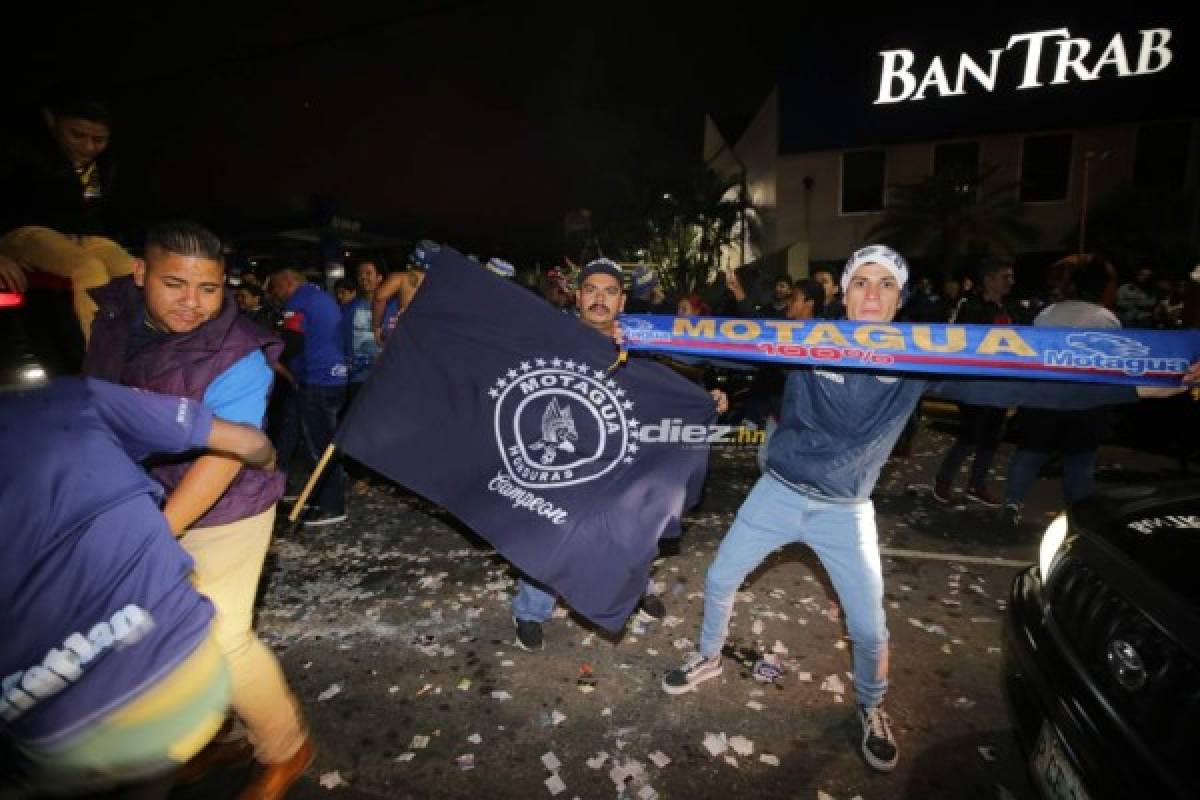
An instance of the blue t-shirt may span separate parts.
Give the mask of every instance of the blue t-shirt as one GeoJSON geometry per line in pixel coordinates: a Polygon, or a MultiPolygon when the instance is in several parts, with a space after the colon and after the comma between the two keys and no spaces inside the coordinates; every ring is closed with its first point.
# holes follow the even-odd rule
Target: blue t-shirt
{"type": "Polygon", "coordinates": [[[203,397],[203,403],[216,416],[228,421],[243,423],[262,428],[272,381],[273,374],[261,350],[257,350],[248,354],[221,373],[208,385],[203,397]]]}
{"type": "Polygon", "coordinates": [[[74,733],[137,696],[188,656],[205,635],[213,614],[211,603],[196,592],[189,581],[193,562],[175,540],[158,505],[163,491],[136,462],[150,453],[180,453],[204,446],[211,430],[212,414],[199,403],[98,381],[61,378],[43,389],[0,396],[0,464],[17,465],[0,471],[0,530],[4,530],[5,552],[0,561],[0,629],[6,633],[0,656],[0,732],[10,731],[17,739],[48,746],[74,733]]]}
{"type": "MultiPolygon", "coordinates": [[[[364,297],[358,296],[344,307],[342,314],[342,328],[346,351],[351,357],[349,380],[356,383],[365,381],[375,360],[382,351],[374,337],[371,301],[364,297]]],[[[386,304],[383,328],[388,329],[394,322],[394,318],[398,312],[398,303],[394,297],[386,304]]]]}
{"type": "Polygon", "coordinates": [[[284,305],[284,329],[303,335],[303,351],[287,365],[301,384],[323,386],[345,386],[348,373],[347,356],[341,329],[341,309],[332,297],[313,284],[305,284],[297,289],[284,305]]]}

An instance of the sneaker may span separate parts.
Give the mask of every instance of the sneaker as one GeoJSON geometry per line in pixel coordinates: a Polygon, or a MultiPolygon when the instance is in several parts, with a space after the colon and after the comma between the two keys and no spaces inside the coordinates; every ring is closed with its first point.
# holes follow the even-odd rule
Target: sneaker
{"type": "Polygon", "coordinates": [[[1020,526],[1021,518],[1021,510],[1019,505],[1009,503],[1004,505],[1000,513],[1002,522],[1006,527],[1015,529],[1020,526]]]}
{"type": "Polygon", "coordinates": [[[339,514],[327,513],[320,512],[319,510],[306,511],[302,518],[303,523],[305,527],[318,527],[340,523],[346,521],[348,517],[347,513],[343,512],[339,514]]]}
{"type": "Polygon", "coordinates": [[[944,481],[938,480],[931,491],[931,495],[936,502],[943,504],[948,504],[951,498],[952,484],[948,481],[944,481]]]}
{"type": "Polygon", "coordinates": [[[966,493],[966,497],[970,500],[989,508],[1000,508],[1003,504],[1002,499],[993,493],[987,486],[978,488],[969,488],[966,493]]]}
{"type": "Polygon", "coordinates": [[[663,619],[666,615],[666,608],[664,603],[658,595],[647,595],[643,596],[638,609],[638,614],[647,621],[657,621],[663,619]]]}
{"type": "Polygon", "coordinates": [[[698,653],[693,653],[681,667],[667,672],[662,681],[662,688],[669,694],[680,694],[693,690],[697,684],[721,674],[722,670],[721,656],[704,657],[698,653]]]}
{"type": "Polygon", "coordinates": [[[860,719],[862,726],[862,738],[861,751],[868,764],[877,771],[888,772],[894,768],[898,760],[898,750],[890,726],[890,720],[880,705],[870,708],[859,706],[860,719]]]}
{"type": "Polygon", "coordinates": [[[533,620],[522,620],[514,617],[513,620],[516,632],[516,643],[521,649],[532,652],[544,650],[544,637],[541,623],[533,620]]]}

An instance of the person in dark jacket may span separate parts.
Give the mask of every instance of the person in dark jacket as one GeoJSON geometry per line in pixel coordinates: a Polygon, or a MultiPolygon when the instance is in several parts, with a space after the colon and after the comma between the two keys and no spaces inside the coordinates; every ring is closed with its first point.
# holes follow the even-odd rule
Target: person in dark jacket
{"type": "MultiPolygon", "coordinates": [[[[86,374],[145,389],[183,396],[203,402],[224,418],[261,428],[273,375],[269,363],[277,360],[283,345],[277,335],[244,317],[226,292],[221,240],[210,231],[189,221],[158,225],[147,233],[145,260],[136,262],[133,278],[119,279],[93,292],[100,306],[84,366],[86,374]]],[[[277,797],[312,763],[313,749],[295,697],[289,689],[277,659],[252,631],[254,598],[272,533],[276,505],[283,492],[283,474],[251,469],[220,455],[206,454],[156,466],[152,472],[168,492],[163,512],[181,545],[195,559],[195,586],[217,606],[215,635],[232,673],[232,708],[245,723],[261,768],[243,794],[243,799],[277,797]]]]}
{"type": "MultiPolygon", "coordinates": [[[[979,403],[1081,407],[1134,400],[1139,396],[1169,396],[1182,390],[1036,382],[950,381],[933,384],[926,380],[863,371],[820,367],[792,370],[788,376],[779,426],[769,442],[766,472],[755,485],[721,544],[706,579],[704,616],[697,652],[663,678],[663,690],[674,695],[685,692],[722,673],[721,656],[737,589],[771,552],[794,541],[810,545],[826,568],[844,612],[852,649],[855,691],[862,730],[861,751],[869,766],[882,772],[894,769],[899,752],[882,704],[888,681],[888,635],[883,600],[882,570],[871,494],[885,460],[923,392],[932,388],[947,396],[979,403]]],[[[842,289],[848,320],[885,323],[894,320],[909,275],[906,261],[890,247],[873,245],[854,252],[842,274],[842,289]]],[[[1188,380],[1200,380],[1199,363],[1189,373],[1188,380]]]]}
{"type": "Polygon", "coordinates": [[[274,458],[270,443],[256,427],[223,422],[194,400],[135,390],[96,380],[63,377],[42,388],[0,395],[0,462],[22,466],[0,472],[0,525],[5,537],[5,556],[0,562],[0,624],[6,632],[0,664],[0,795],[24,797],[27,791],[92,792],[137,782],[140,797],[148,797],[146,781],[173,770],[199,750],[219,727],[229,701],[229,675],[212,630],[213,606],[191,583],[192,559],[179,547],[159,506],[164,490],[136,463],[152,453],[168,454],[206,448],[245,463],[266,467],[274,458]]]}
{"type": "Polygon", "coordinates": [[[109,282],[112,278],[130,275],[134,259],[113,239],[112,200],[115,172],[110,150],[111,117],[106,103],[92,98],[65,97],[43,110],[45,128],[25,141],[18,141],[0,156],[0,275],[9,275],[7,283],[23,283],[24,277],[12,267],[41,270],[71,280],[75,310],[85,342],[97,307],[88,292],[109,282]]]}

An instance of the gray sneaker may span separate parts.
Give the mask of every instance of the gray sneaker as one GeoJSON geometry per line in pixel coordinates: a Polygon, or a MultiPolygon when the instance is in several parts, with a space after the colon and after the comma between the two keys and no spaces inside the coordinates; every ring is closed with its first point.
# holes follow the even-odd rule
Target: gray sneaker
{"type": "Polygon", "coordinates": [[[698,653],[694,653],[678,668],[670,671],[663,677],[662,688],[669,694],[680,694],[693,690],[695,686],[704,681],[720,675],[722,671],[722,663],[720,655],[705,657],[698,653]]]}
{"type": "Polygon", "coordinates": [[[861,751],[868,764],[877,771],[886,772],[893,770],[898,760],[898,750],[890,726],[890,720],[881,705],[870,708],[859,706],[860,719],[862,726],[862,738],[861,751]]]}

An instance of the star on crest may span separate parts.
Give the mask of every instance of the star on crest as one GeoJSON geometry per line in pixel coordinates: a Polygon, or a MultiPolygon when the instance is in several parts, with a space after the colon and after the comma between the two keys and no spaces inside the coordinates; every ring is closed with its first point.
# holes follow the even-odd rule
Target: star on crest
{"type": "Polygon", "coordinates": [[[547,362],[544,358],[538,358],[534,361],[537,367],[545,367],[547,362]]]}
{"type": "Polygon", "coordinates": [[[526,361],[520,364],[520,368],[522,372],[529,372],[532,368],[530,362],[526,361]]]}

